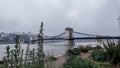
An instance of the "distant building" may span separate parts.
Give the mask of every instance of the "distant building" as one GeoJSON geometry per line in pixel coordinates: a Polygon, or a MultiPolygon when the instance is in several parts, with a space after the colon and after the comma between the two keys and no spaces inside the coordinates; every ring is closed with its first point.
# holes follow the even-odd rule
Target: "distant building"
{"type": "Polygon", "coordinates": [[[15,38],[17,34],[19,37],[20,43],[28,43],[29,41],[37,38],[37,35],[30,33],[21,33],[15,32],[17,33],[7,33],[9,34],[5,33],[0,33],[0,43],[15,43],[15,38]]]}

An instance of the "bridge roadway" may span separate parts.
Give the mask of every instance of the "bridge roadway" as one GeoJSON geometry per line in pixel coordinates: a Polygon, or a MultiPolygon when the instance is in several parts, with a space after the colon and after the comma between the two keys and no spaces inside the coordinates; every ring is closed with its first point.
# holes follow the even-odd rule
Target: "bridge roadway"
{"type": "Polygon", "coordinates": [[[120,36],[102,36],[100,37],[75,37],[74,39],[74,37],[70,39],[60,38],[47,38],[43,40],[74,40],[87,39],[120,39],[120,36]]]}

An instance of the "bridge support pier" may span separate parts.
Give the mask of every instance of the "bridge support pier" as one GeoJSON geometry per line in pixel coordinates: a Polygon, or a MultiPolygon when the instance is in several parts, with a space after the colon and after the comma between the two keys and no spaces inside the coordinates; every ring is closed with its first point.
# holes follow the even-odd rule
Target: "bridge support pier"
{"type": "Polygon", "coordinates": [[[66,28],[65,29],[65,39],[68,39],[66,40],[65,41],[65,45],[73,45],[71,46],[75,45],[73,37],[73,29],[69,27],[68,27],[66,28]]]}

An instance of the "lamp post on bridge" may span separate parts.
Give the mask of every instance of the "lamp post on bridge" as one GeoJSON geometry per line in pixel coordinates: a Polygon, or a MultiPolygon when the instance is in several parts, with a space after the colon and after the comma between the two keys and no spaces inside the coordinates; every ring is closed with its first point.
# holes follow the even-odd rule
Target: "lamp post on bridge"
{"type": "MultiPolygon", "coordinates": [[[[119,30],[119,34],[120,32],[120,15],[118,18],[119,30]]],[[[120,39],[118,39],[119,44],[120,43],[120,39]]]]}

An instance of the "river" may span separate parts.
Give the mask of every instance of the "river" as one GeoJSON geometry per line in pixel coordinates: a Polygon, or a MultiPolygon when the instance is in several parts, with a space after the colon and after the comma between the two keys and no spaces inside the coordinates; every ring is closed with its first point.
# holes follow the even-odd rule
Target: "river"
{"type": "MultiPolygon", "coordinates": [[[[77,47],[83,45],[84,46],[88,45],[92,46],[96,46],[97,42],[78,42],[80,43],[76,42],[74,46],[70,46],[64,45],[64,42],[61,42],[57,43],[44,43],[43,48],[44,46],[44,52],[46,56],[49,52],[50,55],[57,55],[64,54],[67,52],[65,51],[72,47],[77,47]]],[[[11,49],[13,49],[15,45],[16,44],[0,44],[0,59],[1,61],[4,55],[5,57],[6,48],[5,50],[6,46],[8,46],[9,45],[11,49]]],[[[28,44],[21,44],[21,48],[25,50],[26,50],[28,44]]],[[[30,47],[30,49],[34,49],[32,48],[36,49],[37,48],[37,44],[31,44],[30,47]]]]}

